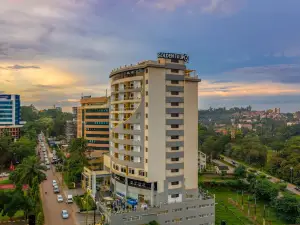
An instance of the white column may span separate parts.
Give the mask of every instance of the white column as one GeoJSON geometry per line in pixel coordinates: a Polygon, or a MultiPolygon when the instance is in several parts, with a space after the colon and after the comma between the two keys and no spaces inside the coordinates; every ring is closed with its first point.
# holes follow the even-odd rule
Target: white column
{"type": "Polygon", "coordinates": [[[95,198],[96,194],[96,173],[94,172],[92,172],[92,194],[95,198]]]}

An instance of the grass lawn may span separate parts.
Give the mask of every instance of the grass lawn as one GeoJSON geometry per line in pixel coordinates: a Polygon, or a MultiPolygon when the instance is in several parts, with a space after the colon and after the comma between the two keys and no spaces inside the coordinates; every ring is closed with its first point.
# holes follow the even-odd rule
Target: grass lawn
{"type": "MultiPolygon", "coordinates": [[[[24,216],[24,212],[22,211],[17,211],[13,218],[22,218],[24,216]]],[[[2,216],[2,212],[1,211],[0,217],[0,221],[6,221],[10,219],[8,216],[2,216]]]]}
{"type": "Polygon", "coordinates": [[[12,184],[13,182],[11,180],[7,179],[3,180],[2,181],[1,179],[0,184],[12,184]]]}
{"type": "MultiPolygon", "coordinates": [[[[208,190],[216,195],[216,202],[218,203],[216,206],[216,224],[220,224],[221,220],[226,220],[228,225],[241,224],[253,224],[246,216],[248,210],[248,195],[244,193],[244,211],[246,214],[244,214],[238,209],[230,203],[228,202],[228,198],[232,198],[233,200],[238,201],[241,206],[242,202],[242,195],[236,193],[238,192],[231,191],[225,188],[219,188],[215,189],[208,190]]],[[[272,208],[266,206],[266,211],[265,209],[266,216],[266,220],[272,221],[272,225],[286,225],[285,221],[283,221],[277,218],[275,212],[272,208]]],[[[259,223],[262,224],[264,209],[264,202],[260,201],[257,201],[256,215],[259,223]]],[[[250,214],[254,216],[254,202],[250,202],[250,214]]]]}

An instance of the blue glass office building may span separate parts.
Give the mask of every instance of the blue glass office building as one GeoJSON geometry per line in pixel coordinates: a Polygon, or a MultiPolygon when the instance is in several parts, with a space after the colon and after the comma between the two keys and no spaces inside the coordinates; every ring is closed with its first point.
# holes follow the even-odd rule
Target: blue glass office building
{"type": "Polygon", "coordinates": [[[4,95],[0,95],[0,126],[7,126],[16,125],[20,125],[21,117],[20,97],[20,95],[10,95],[2,94],[4,95]]]}

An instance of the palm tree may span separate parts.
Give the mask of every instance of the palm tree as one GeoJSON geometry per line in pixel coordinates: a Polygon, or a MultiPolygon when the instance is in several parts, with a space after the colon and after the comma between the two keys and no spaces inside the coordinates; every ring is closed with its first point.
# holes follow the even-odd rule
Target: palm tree
{"type": "Polygon", "coordinates": [[[35,176],[37,180],[39,184],[40,183],[44,180],[46,176],[44,172],[45,171],[47,170],[45,166],[41,165],[37,158],[38,157],[32,156],[25,158],[20,165],[18,165],[16,169],[11,176],[11,179],[17,184],[27,184],[31,187],[33,184],[35,178],[35,176]]]}

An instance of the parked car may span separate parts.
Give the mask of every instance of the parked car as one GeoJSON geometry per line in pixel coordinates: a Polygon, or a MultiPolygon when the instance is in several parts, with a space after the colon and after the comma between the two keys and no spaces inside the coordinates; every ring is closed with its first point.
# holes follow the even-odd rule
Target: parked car
{"type": "Polygon", "coordinates": [[[68,195],[66,201],[67,204],[72,203],[73,203],[73,199],[72,195],[68,195]]]}
{"type": "Polygon", "coordinates": [[[53,187],[53,192],[56,193],[60,193],[59,187],[56,185],[53,187]]]}
{"type": "Polygon", "coordinates": [[[68,212],[66,211],[68,210],[62,210],[61,214],[63,219],[67,219],[69,216],[68,212]]]}
{"type": "Polygon", "coordinates": [[[300,191],[300,186],[296,186],[295,189],[298,191],[300,191]]]}
{"type": "Polygon", "coordinates": [[[9,173],[4,172],[0,174],[0,177],[8,177],[9,175],[9,173]]]}
{"type": "Polygon", "coordinates": [[[57,201],[59,202],[63,202],[63,198],[62,195],[57,195],[57,201]]]}
{"type": "Polygon", "coordinates": [[[57,185],[57,184],[56,180],[52,180],[52,184],[53,186],[57,185]]]}
{"type": "Polygon", "coordinates": [[[50,170],[51,169],[50,165],[46,165],[47,170],[50,170]]]}

